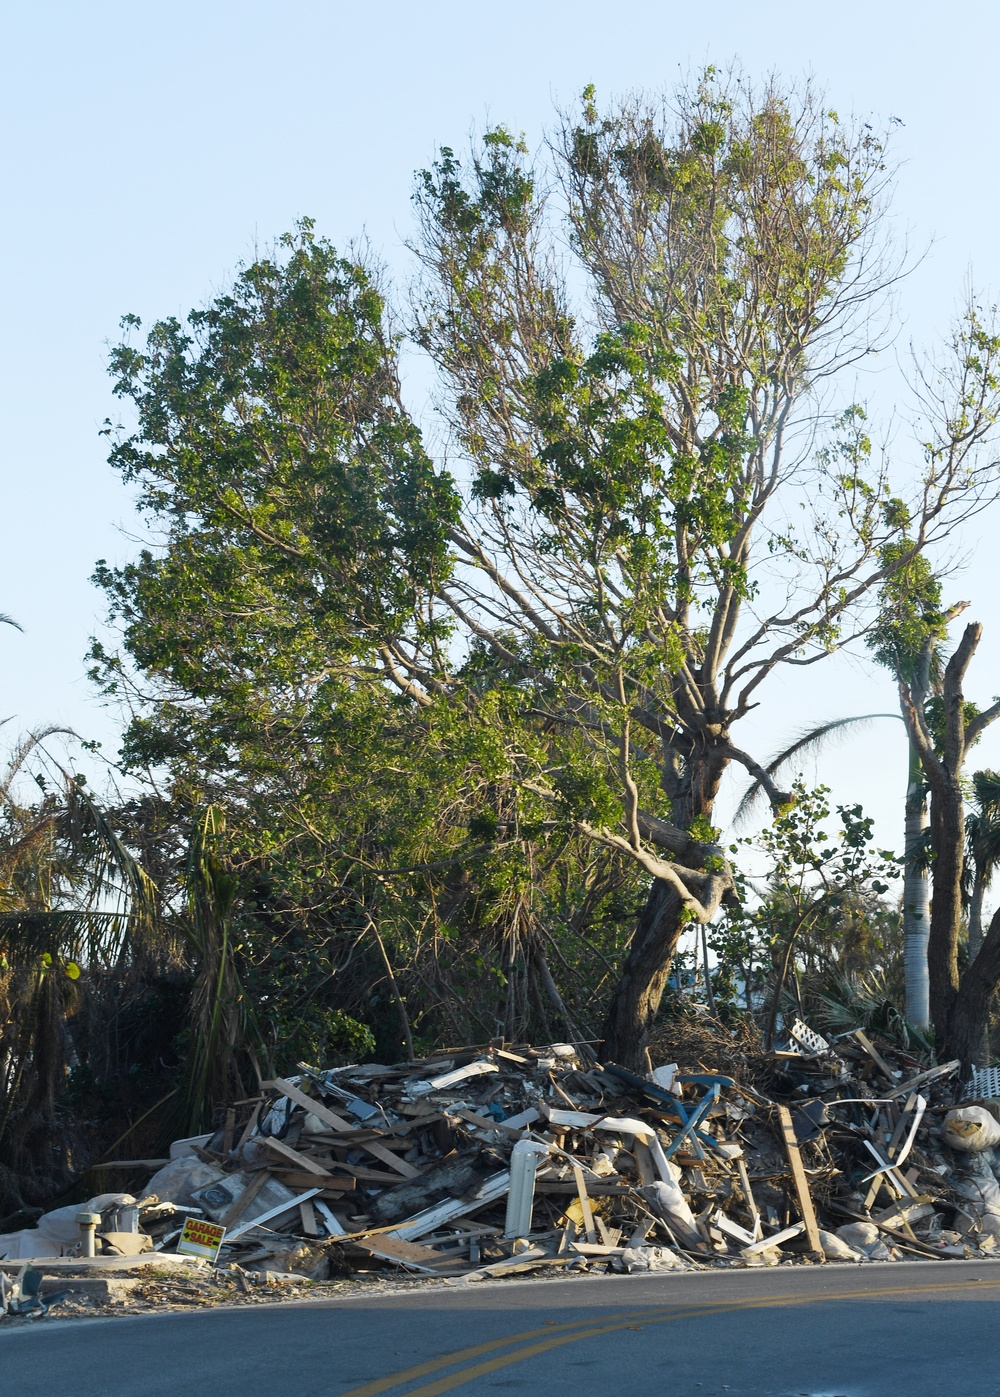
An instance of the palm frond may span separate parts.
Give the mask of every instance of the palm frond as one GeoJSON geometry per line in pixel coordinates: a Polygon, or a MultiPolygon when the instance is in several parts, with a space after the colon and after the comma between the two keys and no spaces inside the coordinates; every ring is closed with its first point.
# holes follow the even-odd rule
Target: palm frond
{"type": "MultiPolygon", "coordinates": [[[[878,719],[887,718],[903,721],[899,713],[875,713],[832,720],[804,730],[791,745],[771,758],[764,770],[769,777],[774,778],[799,754],[807,750],[819,751],[828,743],[846,735],[852,729],[864,726],[878,719]]],[[[746,790],[732,818],[737,826],[745,822],[749,817],[758,799],[764,792],[763,784],[756,778],[746,790]]]]}

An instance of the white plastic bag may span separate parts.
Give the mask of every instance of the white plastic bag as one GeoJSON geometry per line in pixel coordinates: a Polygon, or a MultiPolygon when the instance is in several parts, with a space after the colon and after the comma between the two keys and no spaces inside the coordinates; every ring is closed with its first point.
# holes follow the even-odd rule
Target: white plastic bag
{"type": "Polygon", "coordinates": [[[948,1112],[944,1121],[944,1141],[954,1149],[967,1152],[980,1152],[1000,1145],[1000,1124],[986,1108],[979,1106],[969,1106],[954,1109],[948,1112]]]}

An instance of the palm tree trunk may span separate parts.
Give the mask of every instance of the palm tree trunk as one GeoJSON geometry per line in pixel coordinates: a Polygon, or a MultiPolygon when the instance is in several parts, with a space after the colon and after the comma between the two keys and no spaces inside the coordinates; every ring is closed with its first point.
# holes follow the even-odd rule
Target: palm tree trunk
{"type": "Polygon", "coordinates": [[[906,1017],[919,1030],[924,1031],[930,1027],[928,948],[930,924],[930,891],[925,859],[925,852],[928,817],[923,773],[918,751],[911,740],[908,746],[908,781],[905,808],[904,846],[906,859],[904,878],[903,907],[904,965],[906,1017]]]}

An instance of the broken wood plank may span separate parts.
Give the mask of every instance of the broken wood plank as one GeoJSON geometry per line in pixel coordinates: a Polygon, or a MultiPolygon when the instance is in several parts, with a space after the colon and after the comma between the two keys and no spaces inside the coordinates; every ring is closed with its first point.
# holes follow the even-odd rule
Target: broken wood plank
{"type": "Polygon", "coordinates": [[[462,1285],[491,1277],[531,1270],[546,1265],[561,1266],[570,1265],[580,1259],[570,1251],[562,1254],[549,1252],[539,1247],[516,1253],[510,1257],[469,1272],[460,1278],[449,1283],[462,1285]]]}
{"type": "MultiPolygon", "coordinates": [[[[287,1098],[305,1109],[339,1133],[352,1131],[356,1127],[350,1122],[284,1079],[276,1078],[272,1082],[262,1083],[262,1087],[273,1087],[287,1098]]],[[[391,1151],[373,1141],[357,1146],[388,1165],[398,1173],[411,1178],[417,1177],[420,1171],[406,1161],[400,1159],[391,1151]]]]}
{"type": "Polygon", "coordinates": [[[312,1199],[299,1202],[299,1209],[303,1232],[310,1237],[316,1237],[320,1235],[320,1229],[316,1219],[314,1207],[312,1199]]]}
{"type": "Polygon", "coordinates": [[[960,1060],[953,1060],[938,1067],[930,1069],[914,1077],[898,1086],[894,1091],[888,1093],[888,1100],[904,1095],[918,1087],[948,1076],[959,1070],[961,1065],[960,1060]]]}
{"type": "Polygon", "coordinates": [[[862,1029],[856,1029],[852,1035],[864,1051],[875,1064],[886,1079],[891,1087],[895,1086],[898,1080],[897,1075],[886,1061],[876,1049],[862,1029]]]}
{"type": "Polygon", "coordinates": [[[380,1259],[391,1261],[426,1274],[440,1274],[442,1267],[454,1267],[454,1258],[446,1257],[429,1247],[418,1245],[391,1235],[383,1235],[376,1238],[358,1240],[352,1244],[380,1259]]]}
{"type": "Polygon", "coordinates": [[[292,1163],[299,1170],[315,1175],[327,1176],[328,1172],[325,1166],[317,1163],[307,1155],[300,1153],[287,1145],[283,1141],[270,1137],[261,1137],[260,1142],[267,1149],[292,1163]]]}
{"type": "Polygon", "coordinates": [[[798,1202],[810,1250],[825,1259],[812,1199],[790,1111],[783,1105],[778,1107],[778,1116],[798,1202]]]}
{"type": "Polygon", "coordinates": [[[248,1141],[257,1126],[263,1104],[260,1100],[251,1113],[250,1117],[236,1145],[236,1151],[239,1152],[248,1141]]]}
{"type": "Polygon", "coordinates": [[[503,1171],[486,1180],[474,1198],[468,1199],[450,1199],[427,1208],[415,1215],[386,1229],[387,1234],[413,1241],[435,1231],[439,1227],[453,1219],[475,1211],[502,1196],[509,1189],[510,1176],[508,1171],[503,1171]]]}
{"type": "Polygon", "coordinates": [[[270,1179],[269,1171],[264,1169],[254,1175],[220,1220],[220,1225],[228,1230],[243,1214],[249,1205],[270,1179]]]}
{"type": "Polygon", "coordinates": [[[652,1154],[646,1140],[637,1136],[634,1141],[633,1152],[640,1186],[646,1186],[653,1183],[657,1177],[652,1154]]]}
{"type": "Polygon", "coordinates": [[[223,1153],[227,1155],[231,1153],[233,1145],[235,1130],[235,1118],[236,1114],[235,1107],[231,1106],[226,1111],[223,1135],[223,1153]]]}
{"type": "Polygon", "coordinates": [[[273,1167],[271,1172],[274,1177],[291,1189],[300,1189],[321,1186],[326,1193],[341,1194],[354,1191],[357,1182],[353,1175],[341,1174],[317,1174],[310,1171],[287,1168],[273,1167]]]}
{"type": "Polygon", "coordinates": [[[763,1232],[760,1214],[752,1190],[746,1163],[744,1158],[740,1156],[735,1161],[747,1206],[750,1212],[753,1224],[753,1235],[755,1241],[760,1239],[763,1232]]]}
{"type": "Polygon", "coordinates": [[[254,1228],[295,1209],[297,1205],[316,1196],[322,1191],[318,1187],[298,1196],[274,1206],[263,1213],[247,1221],[227,1235],[226,1242],[232,1242],[254,1228]]]}
{"type": "Polygon", "coordinates": [[[748,1246],[743,1249],[743,1255],[750,1255],[755,1254],[772,1247],[776,1247],[800,1235],[805,1229],[805,1222],[799,1222],[748,1246]]]}
{"type": "Polygon", "coordinates": [[[754,1233],[731,1221],[721,1210],[717,1210],[712,1220],[712,1225],[721,1232],[731,1236],[745,1246],[752,1246],[758,1239],[754,1233]]]}
{"type": "MultiPolygon", "coordinates": [[[[588,1184],[588,1191],[591,1196],[622,1196],[634,1192],[634,1187],[624,1182],[609,1183],[608,1181],[591,1179],[588,1184]]],[[[535,1191],[540,1194],[569,1195],[577,1193],[575,1182],[568,1179],[548,1179],[536,1178],[535,1191]]]]}
{"type": "Polygon", "coordinates": [[[574,1175],[584,1223],[586,1241],[590,1243],[596,1243],[596,1235],[593,1216],[582,1170],[578,1165],[574,1165],[574,1175]]]}
{"type": "Polygon", "coordinates": [[[901,1201],[878,1213],[872,1215],[872,1221],[878,1227],[896,1228],[905,1223],[909,1224],[930,1216],[935,1212],[934,1199],[929,1195],[924,1195],[906,1202],[901,1201]]]}

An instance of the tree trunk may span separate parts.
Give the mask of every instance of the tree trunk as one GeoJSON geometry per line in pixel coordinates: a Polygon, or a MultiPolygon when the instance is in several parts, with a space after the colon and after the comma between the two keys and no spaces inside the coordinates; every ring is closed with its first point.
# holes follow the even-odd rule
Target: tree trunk
{"type": "Polygon", "coordinates": [[[968,916],[968,956],[970,964],[976,959],[982,946],[984,937],[982,922],[983,907],[986,888],[986,879],[980,865],[977,861],[974,866],[973,885],[968,916]]]}
{"type": "Polygon", "coordinates": [[[906,1018],[919,1030],[926,1031],[931,1025],[928,965],[928,943],[930,927],[930,897],[926,863],[926,836],[928,820],[924,778],[918,751],[911,740],[908,745],[909,765],[905,812],[904,847],[906,860],[904,877],[903,914],[905,998],[906,1018]]]}
{"type": "Polygon", "coordinates": [[[672,961],[683,927],[680,898],[671,886],[660,880],[654,880],[608,1009],[603,1032],[602,1054],[607,1059],[636,1071],[646,1071],[645,1049],[669,974],[672,961]]]}
{"type": "Polygon", "coordinates": [[[983,1066],[988,1058],[988,1037],[989,1015],[992,998],[1000,982],[1000,908],[993,917],[978,955],[966,970],[955,998],[940,1053],[940,1058],[960,1058],[964,1077],[974,1065],[983,1066]]]}
{"type": "Polygon", "coordinates": [[[947,1035],[959,985],[957,950],[958,932],[962,914],[961,886],[964,846],[964,828],[961,795],[956,782],[948,789],[937,789],[933,791],[931,821],[934,858],[932,881],[933,892],[928,950],[928,962],[931,1017],[940,1042],[942,1024],[947,1035]]]}

